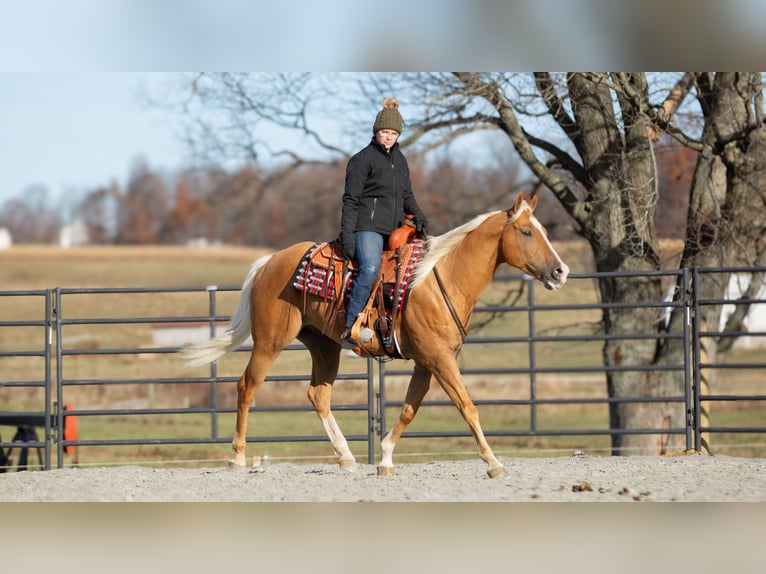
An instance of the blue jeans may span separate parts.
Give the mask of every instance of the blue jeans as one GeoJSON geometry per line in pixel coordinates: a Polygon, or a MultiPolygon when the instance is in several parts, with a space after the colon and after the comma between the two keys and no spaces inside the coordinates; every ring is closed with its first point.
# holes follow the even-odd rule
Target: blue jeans
{"type": "Polygon", "coordinates": [[[355,259],[358,266],[358,271],[350,287],[346,307],[346,316],[345,325],[348,329],[353,325],[358,315],[364,308],[371,293],[372,288],[380,270],[381,258],[384,245],[384,236],[374,231],[356,231],[355,236],[355,259]]]}

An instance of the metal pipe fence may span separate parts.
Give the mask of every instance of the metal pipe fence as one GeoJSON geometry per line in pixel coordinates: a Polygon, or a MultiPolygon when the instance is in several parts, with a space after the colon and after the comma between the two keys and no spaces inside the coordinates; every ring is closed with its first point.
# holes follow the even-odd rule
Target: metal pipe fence
{"type": "MultiPolygon", "coordinates": [[[[240,287],[213,287],[60,289],[0,292],[0,342],[0,468],[10,451],[25,455],[23,467],[35,468],[26,457],[28,451],[38,451],[38,468],[62,467],[77,448],[138,446],[153,447],[216,445],[230,442],[235,405],[230,398],[251,346],[240,347],[230,365],[215,363],[202,371],[184,371],[176,357],[190,336],[214,337],[231,317],[220,313],[221,298],[236,296],[240,287]],[[67,421],[99,419],[115,426],[115,435],[105,436],[76,436],[67,431],[67,421]],[[205,417],[204,432],[179,430],[175,436],[157,436],[165,419],[190,416],[205,417]],[[148,340],[161,329],[175,329],[183,339],[171,343],[148,340]],[[140,433],[119,428],[119,420],[137,419],[145,426],[140,433]],[[167,299],[179,297],[178,315],[156,314],[157,307],[167,312],[167,299]],[[6,441],[7,428],[18,427],[14,440],[6,441]],[[227,421],[226,436],[219,435],[223,418],[227,421]],[[40,428],[43,439],[28,431],[40,428]],[[121,400],[105,400],[105,396],[119,395],[121,400]]],[[[540,302],[539,286],[529,278],[516,276],[497,277],[492,286],[507,297],[515,287],[517,298],[513,303],[481,304],[475,308],[472,331],[461,353],[461,372],[468,381],[501,381],[515,390],[510,395],[475,398],[476,406],[503,410],[524,409],[525,422],[484,429],[488,437],[577,437],[629,434],[683,435],[687,449],[701,450],[703,432],[765,435],[765,417],[753,424],[729,426],[706,424],[702,417],[704,405],[742,403],[762,410],[766,400],[763,356],[752,352],[746,362],[708,362],[702,354],[706,339],[714,337],[766,337],[766,331],[724,333],[700,324],[701,309],[708,305],[766,304],[766,299],[703,299],[698,295],[701,274],[763,273],[763,268],[696,269],[635,274],[656,275],[688,287],[673,300],[635,303],[561,302],[554,298],[540,302]],[[610,429],[607,419],[598,427],[557,427],[543,421],[545,409],[606,407],[617,402],[679,404],[687,414],[684,426],[631,429],[610,429]],[[599,354],[579,352],[616,339],[635,341],[674,339],[683,340],[684,358],[676,364],[604,367],[599,354]],[[678,332],[607,334],[598,326],[603,309],[634,306],[656,308],[658,317],[675,308],[685,315],[678,332]],[[672,396],[607,397],[605,379],[609,372],[625,370],[683,374],[683,390],[672,396]],[[701,391],[705,371],[751,373],[750,392],[701,391]],[[551,379],[570,381],[585,379],[601,393],[582,396],[551,395],[551,379]],[[563,327],[547,328],[546,315],[565,313],[573,319],[563,327]],[[515,325],[512,333],[496,332],[497,317],[515,325]],[[489,356],[479,365],[472,364],[473,353],[489,356]]],[[[333,405],[333,411],[353,417],[358,431],[346,435],[348,441],[362,445],[372,465],[380,439],[389,431],[387,417],[403,403],[389,398],[386,390],[412,373],[406,362],[375,362],[369,359],[343,361],[338,383],[348,382],[366,390],[352,401],[333,405]]],[[[324,434],[293,434],[288,423],[284,433],[248,435],[248,443],[308,443],[328,440],[324,434]]],[[[306,357],[293,361],[305,366],[298,372],[295,366],[268,376],[266,381],[286,385],[311,381],[306,357]]],[[[294,416],[314,410],[307,404],[256,404],[250,406],[250,413],[279,413],[294,416]]],[[[464,425],[440,430],[408,431],[403,436],[424,439],[471,436],[464,425]]],[[[582,282],[629,275],[594,273],[571,276],[570,282],[582,282]]],[[[285,351],[292,356],[308,355],[297,341],[285,351]]],[[[450,400],[426,400],[423,406],[452,407],[450,400]]]]}
{"type": "MultiPolygon", "coordinates": [[[[465,341],[466,347],[491,343],[526,345],[528,350],[528,366],[517,368],[462,368],[463,377],[485,376],[521,375],[529,379],[527,397],[520,399],[491,399],[474,401],[477,406],[527,406],[530,412],[528,428],[505,429],[485,432],[488,436],[520,437],[539,436],[569,436],[633,434],[685,434],[687,449],[692,448],[693,421],[683,427],[630,429],[615,429],[606,427],[598,429],[569,429],[539,428],[537,413],[540,407],[548,405],[607,405],[615,403],[677,403],[687,405],[691,402],[691,388],[689,355],[684,355],[684,361],[676,364],[650,365],[612,365],[594,364],[586,366],[569,365],[541,366],[536,348],[543,343],[573,343],[581,345],[590,342],[603,342],[609,340],[682,339],[690,341],[689,320],[683,321],[683,330],[679,332],[608,334],[602,332],[580,333],[576,335],[540,334],[536,331],[536,317],[545,312],[570,312],[579,313],[614,308],[634,308],[656,307],[659,313],[662,309],[678,307],[687,310],[690,306],[690,300],[649,303],[572,303],[536,304],[535,299],[536,282],[531,277],[497,277],[494,282],[509,281],[523,282],[528,297],[525,305],[477,306],[474,310],[474,318],[483,314],[520,313],[527,315],[528,332],[521,336],[503,336],[499,337],[469,336],[465,341]],[[581,398],[539,398],[538,393],[538,381],[542,375],[562,375],[605,374],[618,371],[683,372],[685,380],[683,395],[655,397],[650,396],[581,398]]],[[[678,274],[686,274],[682,271],[660,271],[652,273],[606,273],[572,274],[569,281],[578,281],[612,277],[625,277],[629,275],[674,277],[678,274]]],[[[437,436],[470,437],[470,432],[462,430],[443,433],[405,431],[404,437],[431,438],[437,436]]],[[[412,370],[387,370],[385,365],[381,365],[381,380],[386,376],[405,376],[411,374],[412,370]]],[[[423,406],[453,406],[449,400],[437,401],[424,401],[423,406]]],[[[378,400],[385,406],[401,408],[403,402],[387,400],[383,397],[378,400]]],[[[382,413],[381,435],[386,433],[385,413],[382,413]]]]}
{"type": "Polygon", "coordinates": [[[0,332],[10,335],[22,330],[31,331],[31,336],[36,343],[30,348],[18,347],[14,336],[3,336],[0,351],[0,363],[7,366],[0,370],[0,391],[9,392],[21,389],[35,391],[36,399],[22,411],[6,411],[0,401],[0,425],[11,425],[17,428],[11,441],[6,441],[0,433],[0,467],[6,466],[14,449],[19,449],[18,467],[25,470],[28,465],[28,451],[33,448],[38,454],[39,465],[48,470],[51,464],[51,441],[55,440],[53,419],[51,408],[51,381],[52,307],[50,290],[0,291],[3,302],[13,306],[23,299],[29,301],[36,309],[36,313],[31,316],[15,319],[8,319],[10,314],[0,313],[0,332]],[[28,359],[34,363],[30,375],[16,378],[11,361],[28,359]],[[38,437],[37,428],[43,428],[43,440],[38,437]]]}

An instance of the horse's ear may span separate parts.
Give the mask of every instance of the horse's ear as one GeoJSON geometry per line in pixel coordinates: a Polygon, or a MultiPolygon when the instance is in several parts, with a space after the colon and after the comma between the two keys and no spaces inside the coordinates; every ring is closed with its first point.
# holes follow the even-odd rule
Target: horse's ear
{"type": "Polygon", "coordinates": [[[515,213],[519,210],[522,204],[526,201],[531,210],[534,211],[537,205],[539,196],[535,195],[528,199],[525,193],[521,192],[517,195],[514,206],[513,211],[515,213]]]}
{"type": "Polygon", "coordinates": [[[520,192],[519,194],[518,192],[512,211],[514,213],[518,212],[523,202],[525,201],[526,197],[524,193],[520,192]]]}

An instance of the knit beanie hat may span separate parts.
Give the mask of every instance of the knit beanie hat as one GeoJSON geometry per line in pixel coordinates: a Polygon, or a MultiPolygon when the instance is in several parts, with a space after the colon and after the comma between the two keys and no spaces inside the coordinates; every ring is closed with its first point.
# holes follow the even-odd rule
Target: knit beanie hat
{"type": "Polygon", "coordinates": [[[377,115],[373,127],[373,133],[377,133],[380,129],[391,129],[401,134],[403,127],[403,120],[398,108],[398,101],[394,98],[385,98],[383,102],[383,108],[377,115]]]}

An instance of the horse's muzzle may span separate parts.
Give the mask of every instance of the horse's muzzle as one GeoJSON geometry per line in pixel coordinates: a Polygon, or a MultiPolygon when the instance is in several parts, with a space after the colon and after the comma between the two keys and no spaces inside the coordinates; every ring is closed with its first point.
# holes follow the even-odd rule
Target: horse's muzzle
{"type": "Polygon", "coordinates": [[[569,272],[569,267],[562,262],[561,264],[543,277],[542,281],[546,289],[551,290],[557,290],[565,285],[569,272]]]}

